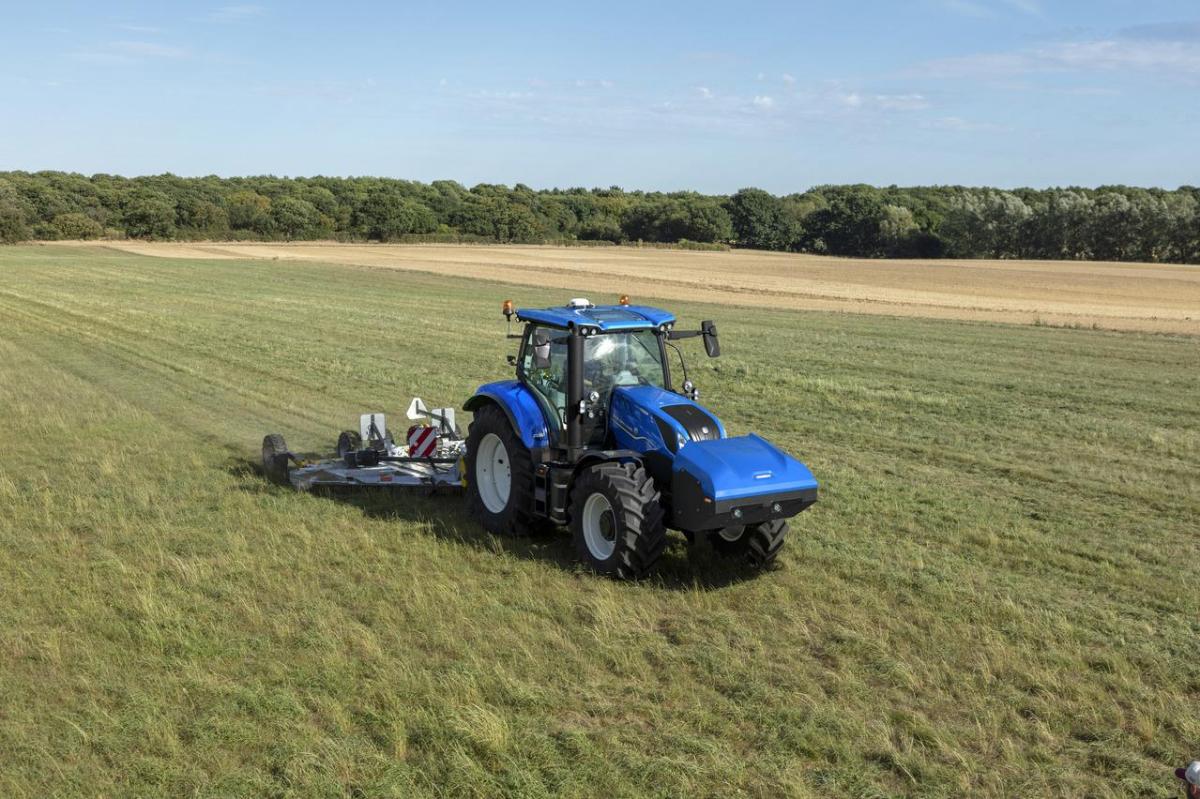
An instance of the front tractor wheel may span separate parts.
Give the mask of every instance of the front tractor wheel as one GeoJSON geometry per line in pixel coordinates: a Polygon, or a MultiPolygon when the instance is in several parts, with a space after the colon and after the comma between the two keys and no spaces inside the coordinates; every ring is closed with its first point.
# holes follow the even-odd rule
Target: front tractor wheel
{"type": "Polygon", "coordinates": [[[623,579],[640,579],[651,570],[665,549],[667,539],[659,493],[643,468],[637,464],[609,462],[586,468],[576,479],[571,493],[570,526],[580,558],[596,571],[623,579]]]}
{"type": "Polygon", "coordinates": [[[505,414],[496,405],[488,405],[476,411],[468,432],[466,462],[466,470],[470,508],[489,532],[502,535],[528,535],[534,527],[531,515],[533,506],[533,468],[530,453],[515,433],[505,414]]]}
{"type": "Polygon", "coordinates": [[[734,558],[743,558],[751,567],[764,568],[773,563],[782,548],[789,528],[786,520],[773,520],[754,525],[729,527],[709,533],[709,540],[714,549],[721,555],[734,558]]]}

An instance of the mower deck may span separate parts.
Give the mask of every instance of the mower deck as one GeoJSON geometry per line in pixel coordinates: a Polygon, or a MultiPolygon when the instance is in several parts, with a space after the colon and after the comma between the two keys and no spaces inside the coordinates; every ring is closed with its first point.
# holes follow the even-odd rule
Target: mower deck
{"type": "Polygon", "coordinates": [[[338,440],[336,457],[313,460],[301,457],[290,451],[282,435],[270,434],[263,441],[263,469],[272,480],[305,491],[320,487],[345,486],[349,487],[422,488],[428,491],[461,488],[463,481],[462,460],[465,454],[466,443],[454,423],[454,409],[448,408],[427,409],[420,398],[414,398],[406,415],[410,421],[430,419],[436,424],[418,424],[411,427],[407,439],[400,443],[387,430],[384,413],[361,414],[359,431],[343,430],[338,440]]]}
{"type": "Polygon", "coordinates": [[[296,489],[305,491],[324,486],[374,486],[404,488],[462,488],[462,479],[458,458],[415,459],[396,462],[387,461],[371,466],[348,466],[345,460],[333,459],[305,463],[300,467],[289,470],[288,479],[296,489]]]}

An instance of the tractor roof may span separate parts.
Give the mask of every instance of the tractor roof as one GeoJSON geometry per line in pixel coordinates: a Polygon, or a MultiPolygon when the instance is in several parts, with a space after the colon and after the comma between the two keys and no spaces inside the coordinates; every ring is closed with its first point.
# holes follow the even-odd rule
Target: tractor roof
{"type": "Polygon", "coordinates": [[[664,324],[674,324],[675,316],[669,312],[654,307],[625,305],[610,305],[596,306],[574,299],[569,305],[543,309],[517,309],[516,314],[520,321],[533,322],[559,328],[565,328],[571,325],[596,328],[603,332],[608,332],[656,328],[664,324]]]}

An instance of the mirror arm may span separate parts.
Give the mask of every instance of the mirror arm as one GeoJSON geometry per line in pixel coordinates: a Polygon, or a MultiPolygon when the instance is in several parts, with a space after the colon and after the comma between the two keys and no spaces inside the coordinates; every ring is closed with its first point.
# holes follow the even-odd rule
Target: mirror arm
{"type": "Polygon", "coordinates": [[[681,351],[677,346],[668,342],[668,346],[675,351],[679,359],[680,365],[682,369],[685,383],[690,382],[687,371],[686,363],[681,351]]]}

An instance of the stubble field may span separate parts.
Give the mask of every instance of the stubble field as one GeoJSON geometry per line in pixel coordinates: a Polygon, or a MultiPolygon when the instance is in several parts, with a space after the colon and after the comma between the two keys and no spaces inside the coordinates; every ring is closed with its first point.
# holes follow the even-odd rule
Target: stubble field
{"type": "Polygon", "coordinates": [[[1200,266],[1126,263],[953,260],[908,261],[851,259],[753,251],[703,252],[649,248],[502,246],[433,246],[309,243],[157,243],[126,241],[109,245],[130,253],[178,258],[291,260],[359,265],[573,290],[583,287],[612,294],[634,292],[664,299],[786,309],[821,310],[960,320],[1035,323],[1072,327],[1200,334],[1200,266]]]}
{"type": "Polygon", "coordinates": [[[96,245],[0,248],[0,796],[962,796],[1169,796],[1175,766],[1200,754],[1200,598],[1194,588],[1200,496],[1200,351],[1196,330],[1196,269],[1118,265],[947,264],[936,279],[914,264],[850,266],[792,256],[534,248],[154,245],[156,257],[96,245]],[[733,435],[757,430],[807,462],[822,482],[822,501],[798,520],[776,570],[753,575],[675,537],[657,576],[635,585],[602,580],[577,567],[566,534],[518,542],[488,537],[451,497],[311,497],[265,483],[253,462],[263,433],[281,431],[297,449],[326,449],[361,409],[401,413],[412,395],[451,405],[508,370],[500,300],[545,306],[582,293],[601,301],[621,292],[672,307],[683,321],[717,320],[725,354],[715,361],[690,351],[692,376],[733,435]],[[841,298],[872,267],[898,294],[841,298]]]}

